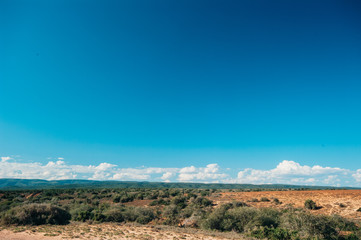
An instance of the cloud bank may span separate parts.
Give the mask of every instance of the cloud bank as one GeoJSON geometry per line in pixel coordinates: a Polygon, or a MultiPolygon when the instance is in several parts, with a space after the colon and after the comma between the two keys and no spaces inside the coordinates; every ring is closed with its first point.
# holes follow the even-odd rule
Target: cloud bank
{"type": "Polygon", "coordinates": [[[239,172],[237,178],[237,183],[249,183],[249,182],[257,184],[264,183],[282,183],[316,185],[325,185],[340,186],[342,182],[348,185],[355,185],[355,182],[357,182],[356,178],[351,175],[352,171],[335,167],[324,167],[317,165],[312,166],[303,165],[303,166],[296,162],[284,160],[276,166],[276,168],[268,170],[262,170],[252,169],[248,168],[239,172]],[[353,183],[351,182],[353,179],[353,183]]]}
{"type": "Polygon", "coordinates": [[[317,165],[312,166],[302,165],[294,161],[284,160],[278,164],[275,168],[266,170],[247,168],[240,171],[235,176],[231,176],[229,169],[223,169],[216,163],[209,164],[204,167],[187,166],[182,168],[167,168],[151,167],[129,168],[120,168],[119,166],[105,162],[98,165],[74,165],[68,164],[61,158],[56,158],[57,161],[50,161],[46,164],[42,164],[38,162],[20,162],[10,157],[1,157],[0,166],[0,178],[17,178],[40,179],[52,180],[69,179],[110,180],[158,181],[169,182],[191,182],[214,183],[237,183],[270,184],[274,183],[285,184],[314,185],[339,186],[350,186],[361,187],[361,169],[356,170],[352,170],[335,167],[325,167],[317,165]]]}

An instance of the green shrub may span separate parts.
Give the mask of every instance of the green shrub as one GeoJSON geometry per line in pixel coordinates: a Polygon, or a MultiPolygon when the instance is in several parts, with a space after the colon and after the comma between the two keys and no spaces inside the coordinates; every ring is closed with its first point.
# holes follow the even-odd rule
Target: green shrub
{"type": "Polygon", "coordinates": [[[281,240],[290,240],[299,239],[297,232],[289,232],[288,230],[280,228],[275,228],[263,227],[252,231],[251,233],[251,237],[252,236],[259,239],[281,240]]]}
{"type": "Polygon", "coordinates": [[[77,221],[79,221],[84,222],[88,220],[92,220],[93,216],[93,212],[94,208],[88,205],[86,205],[82,204],[75,208],[74,208],[70,211],[72,219],[72,220],[77,221]]]}
{"type": "Polygon", "coordinates": [[[202,190],[200,193],[202,197],[209,196],[210,195],[210,191],[208,189],[206,190],[202,190]]]}
{"type": "Polygon", "coordinates": [[[114,197],[113,200],[114,203],[119,203],[120,201],[121,195],[118,195],[114,197]]]}
{"type": "Polygon", "coordinates": [[[202,227],[206,229],[226,231],[230,231],[243,232],[246,225],[253,220],[253,219],[257,214],[258,210],[248,207],[230,208],[229,205],[223,205],[216,209],[206,218],[202,224],[202,227]]]}
{"type": "Polygon", "coordinates": [[[245,202],[237,201],[233,201],[232,203],[233,207],[247,207],[248,206],[245,202]]]}
{"type": "Polygon", "coordinates": [[[241,207],[239,208],[229,209],[224,216],[224,220],[223,220],[221,225],[223,229],[221,230],[230,231],[243,232],[246,226],[251,222],[252,222],[257,215],[259,211],[257,209],[249,207],[241,207]]]}
{"type": "Polygon", "coordinates": [[[262,202],[269,202],[270,201],[267,197],[263,197],[259,200],[262,202]]]}
{"type": "Polygon", "coordinates": [[[125,221],[135,222],[133,221],[135,221],[142,224],[145,224],[151,221],[155,218],[154,212],[150,209],[138,207],[128,207],[124,208],[122,213],[125,221]]]}
{"type": "Polygon", "coordinates": [[[334,225],[338,232],[339,231],[357,231],[358,229],[358,228],[355,222],[349,220],[338,215],[332,215],[330,218],[334,225]]]}
{"type": "Polygon", "coordinates": [[[263,227],[265,228],[260,228],[252,231],[250,236],[261,239],[280,240],[290,240],[299,239],[297,232],[289,232],[288,230],[281,228],[275,228],[263,227]]]}
{"type": "Polygon", "coordinates": [[[185,208],[187,206],[186,199],[186,198],[179,196],[175,197],[174,197],[171,202],[172,204],[176,205],[181,208],[185,208]]]}
{"type": "Polygon", "coordinates": [[[304,204],[305,208],[308,209],[313,210],[317,209],[317,205],[316,204],[313,200],[309,199],[307,199],[304,204]]]}
{"type": "Polygon", "coordinates": [[[193,193],[194,192],[189,192],[186,197],[188,199],[193,199],[191,198],[196,199],[197,198],[197,194],[193,193]]]}
{"type": "Polygon", "coordinates": [[[169,189],[167,192],[169,195],[174,197],[180,194],[180,191],[177,189],[169,189]]]}
{"type": "Polygon", "coordinates": [[[192,216],[193,212],[197,209],[201,209],[200,208],[198,205],[192,204],[190,205],[189,205],[185,208],[181,210],[180,214],[180,218],[190,218],[188,217],[192,216]]]}
{"type": "Polygon", "coordinates": [[[67,211],[58,207],[48,204],[25,204],[20,206],[15,207],[7,211],[2,218],[2,223],[7,225],[11,224],[24,225],[31,225],[52,224],[58,224],[60,225],[69,223],[71,216],[67,211]]]}
{"type": "Polygon", "coordinates": [[[172,204],[165,207],[162,213],[162,216],[166,219],[164,223],[166,224],[173,225],[178,224],[179,220],[178,217],[181,209],[180,208],[180,207],[174,204],[172,204]]]}
{"type": "Polygon", "coordinates": [[[114,204],[115,203],[119,203],[119,202],[123,203],[130,202],[134,201],[135,197],[134,195],[129,195],[125,193],[125,194],[120,195],[116,195],[113,199],[114,204]]]}
{"type": "Polygon", "coordinates": [[[143,200],[144,198],[144,194],[142,193],[138,193],[134,195],[134,198],[139,200],[143,200]]]}
{"type": "Polygon", "coordinates": [[[135,213],[137,217],[136,220],[136,222],[142,224],[146,224],[155,219],[155,216],[152,210],[151,209],[143,208],[135,208],[135,213]]]}
{"type": "Polygon", "coordinates": [[[249,222],[247,227],[250,229],[254,228],[255,227],[262,227],[277,228],[280,222],[280,217],[281,213],[278,210],[270,208],[265,208],[258,210],[257,213],[251,221],[249,222]]]}
{"type": "Polygon", "coordinates": [[[274,198],[273,201],[273,203],[277,205],[282,204],[282,203],[278,198],[274,198]]]}
{"type": "Polygon", "coordinates": [[[281,222],[280,227],[286,229],[290,231],[297,231],[301,238],[334,239],[338,238],[338,235],[335,224],[329,216],[316,215],[302,211],[290,210],[281,216],[281,222]]]}
{"type": "Polygon", "coordinates": [[[156,200],[152,201],[149,205],[151,206],[164,205],[169,205],[169,200],[165,201],[164,199],[158,199],[160,200],[156,200]]]}
{"type": "Polygon", "coordinates": [[[124,217],[123,210],[122,208],[111,208],[104,212],[104,214],[106,221],[111,222],[121,222],[125,221],[124,217]]]}
{"type": "Polygon", "coordinates": [[[114,207],[109,209],[108,209],[103,213],[104,215],[104,219],[105,221],[114,222],[122,222],[126,221],[129,222],[133,222],[135,221],[141,224],[146,224],[153,220],[156,217],[153,211],[150,209],[138,207],[114,207]]]}
{"type": "Polygon", "coordinates": [[[224,218],[226,211],[229,209],[225,206],[223,205],[218,208],[217,208],[212,212],[209,215],[201,224],[203,228],[213,230],[219,230],[223,231],[224,230],[222,222],[224,221],[224,218]]]}
{"type": "Polygon", "coordinates": [[[3,212],[4,212],[10,209],[12,204],[13,204],[13,202],[8,200],[4,200],[6,201],[0,201],[0,213],[3,212]]]}
{"type": "Polygon", "coordinates": [[[200,207],[204,207],[211,206],[213,202],[210,200],[206,198],[202,197],[197,197],[193,202],[193,204],[200,206],[200,207]]]}
{"type": "Polygon", "coordinates": [[[95,210],[93,210],[91,214],[92,214],[91,219],[92,220],[98,222],[102,222],[106,221],[106,217],[102,212],[95,210]]]}

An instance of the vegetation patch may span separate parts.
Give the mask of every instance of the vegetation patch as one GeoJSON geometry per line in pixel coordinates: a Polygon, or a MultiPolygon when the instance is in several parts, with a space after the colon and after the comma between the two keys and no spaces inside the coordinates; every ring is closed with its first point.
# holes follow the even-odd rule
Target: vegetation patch
{"type": "Polygon", "coordinates": [[[315,204],[317,203],[310,199],[307,199],[304,204],[304,206],[305,208],[310,210],[314,210],[318,209],[317,205],[315,204]]]}
{"type": "Polygon", "coordinates": [[[25,204],[20,206],[15,207],[5,212],[1,218],[1,222],[6,225],[14,224],[19,225],[31,225],[52,224],[58,224],[60,225],[69,223],[71,216],[67,211],[61,208],[48,204],[25,204]]]}
{"type": "MultiPolygon", "coordinates": [[[[318,209],[316,202],[310,199],[304,202],[304,208],[297,209],[284,203],[279,209],[273,208],[257,208],[251,207],[251,202],[235,201],[218,205],[213,202],[214,197],[224,193],[214,189],[160,189],[129,188],[125,189],[61,189],[34,191],[29,190],[17,191],[2,191],[0,199],[0,219],[3,226],[15,225],[24,230],[23,225],[42,225],[46,226],[67,224],[70,220],[74,222],[84,222],[85,224],[100,223],[146,224],[160,226],[165,225],[190,229],[202,229],[216,233],[227,232],[241,234],[254,238],[265,239],[360,239],[361,233],[360,224],[335,215],[330,216],[315,214],[308,210],[318,209]]],[[[256,205],[265,205],[274,206],[282,203],[278,199],[271,196],[263,197],[257,196],[252,202],[264,202],[256,205]]],[[[102,234],[103,228],[84,231],[83,236],[86,232],[97,235],[102,234]]],[[[63,234],[60,232],[50,232],[44,230],[48,236],[63,234]]],[[[131,238],[132,234],[126,234],[131,238]]],[[[77,236],[82,234],[77,232],[77,236]]]]}

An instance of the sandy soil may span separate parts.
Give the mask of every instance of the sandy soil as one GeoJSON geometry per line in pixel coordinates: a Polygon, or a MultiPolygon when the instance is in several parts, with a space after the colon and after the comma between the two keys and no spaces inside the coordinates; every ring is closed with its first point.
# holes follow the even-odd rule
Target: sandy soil
{"type": "Polygon", "coordinates": [[[163,239],[168,240],[173,240],[188,239],[193,240],[197,239],[210,240],[233,239],[242,239],[241,235],[234,233],[221,233],[205,231],[189,228],[180,228],[165,226],[148,226],[132,224],[124,224],[106,223],[98,224],[76,223],[72,223],[65,226],[49,226],[51,225],[41,226],[11,227],[0,230],[0,240],[43,240],[78,239],[105,240],[131,239],[152,240],[159,240],[163,239]]]}
{"type": "Polygon", "coordinates": [[[361,206],[361,190],[316,190],[314,191],[272,191],[250,192],[225,192],[212,196],[211,198],[216,204],[220,204],[233,201],[242,201],[247,203],[248,205],[256,207],[267,207],[284,208],[290,205],[297,208],[300,207],[304,207],[304,200],[311,199],[317,203],[321,208],[317,210],[311,211],[316,214],[326,214],[328,215],[337,214],[347,218],[361,220],[361,212],[356,212],[361,206]],[[260,200],[263,196],[271,200],[270,202],[250,202],[256,198],[260,200]],[[272,198],[278,198],[283,204],[277,205],[272,202],[272,198]],[[341,208],[340,203],[345,206],[341,208]]]}

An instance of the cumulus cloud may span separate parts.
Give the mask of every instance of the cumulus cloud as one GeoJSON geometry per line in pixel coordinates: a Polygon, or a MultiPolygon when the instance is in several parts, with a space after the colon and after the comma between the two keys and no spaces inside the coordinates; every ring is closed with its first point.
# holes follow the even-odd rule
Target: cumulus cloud
{"type": "Polygon", "coordinates": [[[161,177],[162,180],[167,181],[171,181],[169,179],[175,175],[176,174],[171,172],[168,172],[164,173],[161,177]]]}
{"type": "Polygon", "coordinates": [[[308,185],[349,186],[354,186],[356,187],[361,185],[361,168],[354,171],[336,167],[327,167],[316,165],[313,166],[303,165],[294,161],[285,160],[280,162],[275,168],[266,170],[247,168],[238,172],[236,176],[230,176],[231,169],[227,168],[223,169],[216,163],[209,164],[204,167],[188,166],[181,168],[167,168],[151,167],[129,168],[121,168],[117,165],[104,162],[97,165],[76,165],[68,164],[60,158],[54,158],[58,161],[50,161],[45,164],[37,162],[21,162],[11,157],[1,157],[0,166],[0,178],[18,178],[41,179],[51,180],[68,179],[114,180],[151,181],[161,181],[168,182],[172,181],[187,182],[237,183],[266,184],[276,183],[283,184],[308,185]]]}
{"type": "Polygon", "coordinates": [[[357,181],[355,182],[361,182],[361,169],[359,169],[353,174],[352,173],[353,178],[357,181]]]}
{"type": "Polygon", "coordinates": [[[193,173],[197,171],[197,169],[193,166],[189,166],[191,167],[185,167],[180,170],[180,173],[193,173]]]}
{"type": "Polygon", "coordinates": [[[107,163],[102,163],[100,164],[94,168],[100,171],[104,171],[110,169],[114,167],[116,167],[116,165],[107,163]]]}
{"type": "Polygon", "coordinates": [[[11,159],[11,157],[1,157],[1,162],[5,162],[11,159]]]}
{"type": "Polygon", "coordinates": [[[59,158],[55,161],[50,161],[46,164],[42,164],[38,162],[25,162],[9,161],[13,158],[5,157],[1,157],[0,168],[0,178],[18,178],[41,179],[51,180],[68,179],[79,179],[102,180],[130,180],[169,181],[176,181],[177,179],[180,181],[213,181],[219,178],[225,178],[225,174],[219,173],[220,169],[217,164],[210,164],[205,167],[196,168],[194,166],[182,168],[160,168],[156,167],[126,168],[120,168],[116,165],[104,162],[97,165],[73,165],[67,164],[59,158]]]}
{"type": "Polygon", "coordinates": [[[215,182],[219,182],[223,180],[228,177],[228,174],[222,173],[219,172],[220,168],[219,168],[218,164],[209,164],[204,168],[197,168],[193,166],[180,169],[178,177],[178,180],[182,182],[197,181],[201,181],[203,182],[208,181],[215,182]]]}
{"type": "Polygon", "coordinates": [[[150,179],[150,175],[142,174],[138,174],[130,172],[120,172],[122,173],[117,173],[111,178],[114,180],[123,180],[127,179],[136,180],[148,180],[150,179]]]}
{"type": "Polygon", "coordinates": [[[236,182],[241,183],[254,183],[258,184],[271,183],[290,183],[294,184],[331,185],[337,185],[343,180],[350,178],[350,174],[352,171],[336,167],[323,167],[318,165],[312,166],[302,165],[296,162],[292,161],[284,160],[276,166],[276,168],[268,170],[261,170],[248,168],[239,172],[236,182]]]}
{"type": "Polygon", "coordinates": [[[71,179],[76,178],[76,174],[71,166],[64,165],[64,162],[60,161],[54,162],[50,161],[45,165],[38,163],[22,163],[6,161],[2,161],[0,164],[0,178],[21,178],[42,179],[46,179],[50,180],[57,179],[71,179]]]}

